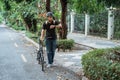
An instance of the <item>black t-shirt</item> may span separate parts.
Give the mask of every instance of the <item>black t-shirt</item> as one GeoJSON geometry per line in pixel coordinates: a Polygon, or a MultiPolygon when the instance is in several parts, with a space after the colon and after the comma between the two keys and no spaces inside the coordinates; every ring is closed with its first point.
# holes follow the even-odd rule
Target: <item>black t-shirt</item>
{"type": "Polygon", "coordinates": [[[60,23],[57,21],[52,21],[51,23],[47,22],[44,22],[42,29],[46,30],[46,39],[56,39],[57,38],[56,33],[56,32],[55,28],[51,29],[50,28],[51,25],[58,25],[60,23]]]}

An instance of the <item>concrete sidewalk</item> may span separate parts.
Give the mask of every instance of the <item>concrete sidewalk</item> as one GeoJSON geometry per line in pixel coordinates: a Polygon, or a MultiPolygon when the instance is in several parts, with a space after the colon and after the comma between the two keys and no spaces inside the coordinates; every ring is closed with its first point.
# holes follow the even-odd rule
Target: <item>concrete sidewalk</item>
{"type": "Polygon", "coordinates": [[[69,33],[67,37],[69,38],[67,39],[73,39],[76,43],[84,45],[95,48],[110,48],[118,46],[120,46],[120,41],[116,40],[118,41],[108,40],[106,39],[108,38],[103,38],[91,36],[87,36],[87,38],[85,35],[77,33],[69,33]]]}
{"type": "MultiPolygon", "coordinates": [[[[91,50],[92,49],[84,49],[80,50],[76,50],[64,52],[60,52],[56,51],[55,59],[55,63],[59,65],[57,66],[61,66],[67,68],[67,69],[72,71],[78,75],[83,76],[82,66],[81,61],[82,56],[91,50]]],[[[81,44],[83,44],[80,46],[86,45],[83,47],[88,46],[94,48],[109,48],[117,46],[120,46],[120,41],[116,42],[112,41],[102,38],[94,37],[90,36],[86,37],[82,34],[74,33],[69,33],[68,35],[68,39],[73,39],[76,43],[81,44]]],[[[21,33],[27,40],[31,42],[37,47],[38,47],[38,44],[32,40],[25,36],[25,33],[21,33]]],[[[84,78],[79,80],[88,80],[83,77],[84,78]]]]}
{"type": "MultiPolygon", "coordinates": [[[[90,51],[92,49],[83,49],[81,50],[76,50],[64,52],[60,52],[56,51],[55,60],[55,64],[59,65],[60,66],[64,67],[72,71],[78,75],[83,76],[83,79],[81,80],[88,80],[82,75],[84,75],[82,69],[81,59],[83,55],[90,51]]],[[[81,44],[83,44],[80,46],[86,45],[83,47],[88,46],[94,48],[109,48],[117,46],[120,46],[120,42],[119,41],[117,42],[105,39],[105,38],[92,37],[92,36],[85,37],[84,35],[80,34],[73,33],[69,33],[68,35],[68,39],[72,39],[75,40],[76,43],[81,44]]],[[[34,45],[38,47],[38,44],[36,43],[32,40],[27,37],[25,37],[28,41],[32,42],[34,45]]]]}

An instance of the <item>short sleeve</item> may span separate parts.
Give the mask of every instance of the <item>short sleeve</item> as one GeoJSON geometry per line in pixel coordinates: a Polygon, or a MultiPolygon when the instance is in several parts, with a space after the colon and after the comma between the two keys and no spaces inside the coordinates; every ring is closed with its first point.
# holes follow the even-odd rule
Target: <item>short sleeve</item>
{"type": "Polygon", "coordinates": [[[42,28],[43,29],[45,30],[46,28],[46,24],[44,22],[42,28]]]}
{"type": "Polygon", "coordinates": [[[59,25],[61,23],[59,21],[55,21],[55,25],[59,25]]]}

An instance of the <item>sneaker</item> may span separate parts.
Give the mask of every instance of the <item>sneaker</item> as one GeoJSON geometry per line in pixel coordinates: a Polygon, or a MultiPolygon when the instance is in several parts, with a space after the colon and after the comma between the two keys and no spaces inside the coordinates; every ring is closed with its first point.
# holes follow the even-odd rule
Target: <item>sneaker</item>
{"type": "Polygon", "coordinates": [[[51,66],[51,64],[49,64],[48,63],[47,68],[50,68],[51,66]]]}
{"type": "Polygon", "coordinates": [[[50,65],[52,66],[53,67],[57,66],[58,65],[54,63],[50,65]]]}

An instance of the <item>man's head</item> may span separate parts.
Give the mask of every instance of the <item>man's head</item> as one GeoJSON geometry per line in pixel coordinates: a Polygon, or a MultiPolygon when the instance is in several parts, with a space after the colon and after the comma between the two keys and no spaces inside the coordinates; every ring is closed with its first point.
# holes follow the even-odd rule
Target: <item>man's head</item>
{"type": "Polygon", "coordinates": [[[48,21],[52,22],[50,21],[53,21],[53,17],[54,17],[52,12],[49,12],[46,14],[48,21]]]}

